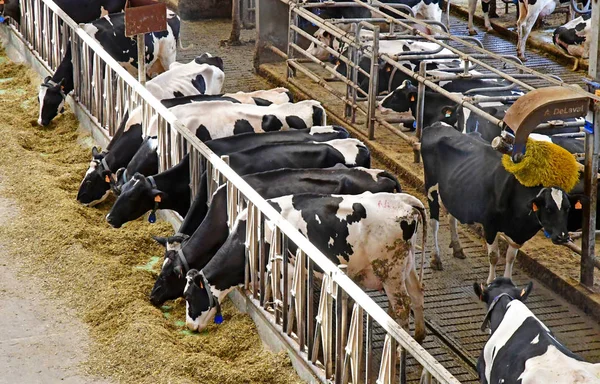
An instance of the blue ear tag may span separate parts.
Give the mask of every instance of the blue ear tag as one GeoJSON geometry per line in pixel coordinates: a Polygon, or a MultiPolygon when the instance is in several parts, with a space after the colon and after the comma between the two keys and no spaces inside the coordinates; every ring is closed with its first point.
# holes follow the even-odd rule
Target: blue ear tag
{"type": "Polygon", "coordinates": [[[413,126],[413,129],[416,129],[417,127],[417,123],[415,119],[413,122],[412,128],[413,126]]]}
{"type": "Polygon", "coordinates": [[[2,16],[0,16],[0,23],[4,23],[4,22],[6,19],[2,16]]]}
{"type": "Polygon", "coordinates": [[[217,324],[221,324],[223,322],[223,318],[222,314],[218,313],[215,317],[214,319],[214,323],[217,324]]]}
{"type": "Polygon", "coordinates": [[[550,233],[545,230],[544,229],[544,234],[546,238],[550,238],[551,237],[550,233]]]}
{"type": "Polygon", "coordinates": [[[149,214],[148,218],[148,222],[151,223],[155,223],[156,221],[156,216],[155,211],[153,211],[149,214]]]}

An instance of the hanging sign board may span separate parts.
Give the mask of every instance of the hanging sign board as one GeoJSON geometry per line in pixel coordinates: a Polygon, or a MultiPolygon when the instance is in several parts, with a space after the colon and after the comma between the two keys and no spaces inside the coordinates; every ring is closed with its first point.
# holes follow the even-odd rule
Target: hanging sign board
{"type": "Polygon", "coordinates": [[[140,34],[165,31],[167,30],[167,19],[166,15],[167,9],[165,4],[147,0],[129,0],[128,5],[125,9],[125,36],[130,37],[140,34]]]}

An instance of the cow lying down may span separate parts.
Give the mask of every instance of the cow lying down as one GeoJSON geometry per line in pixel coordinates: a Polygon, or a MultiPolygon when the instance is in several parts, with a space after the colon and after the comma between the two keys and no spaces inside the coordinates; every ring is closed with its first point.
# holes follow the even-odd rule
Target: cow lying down
{"type": "MultiPolygon", "coordinates": [[[[200,270],[209,262],[225,241],[229,233],[227,206],[227,188],[223,184],[213,194],[208,212],[205,218],[191,236],[185,236],[182,232],[167,238],[154,237],[155,240],[166,247],[163,266],[150,295],[150,300],[154,306],[160,306],[167,300],[172,300],[182,296],[185,284],[185,273],[191,268],[200,270]]],[[[360,167],[349,168],[339,165],[333,168],[293,169],[286,168],[246,175],[242,178],[265,199],[294,194],[304,193],[337,194],[359,194],[365,192],[401,192],[400,184],[394,176],[385,171],[360,167]]]]}
{"type": "Polygon", "coordinates": [[[547,384],[600,383],[600,364],[587,363],[579,356],[569,350],[557,340],[549,328],[536,317],[524,303],[532,289],[532,283],[521,289],[517,288],[509,278],[497,278],[487,286],[474,284],[474,292],[486,305],[488,310],[481,328],[490,327],[491,335],[478,359],[477,368],[480,382],[485,384],[498,383],[547,384]]]}
{"type": "MultiPolygon", "coordinates": [[[[363,287],[369,289],[384,289],[390,301],[392,315],[401,325],[408,329],[409,312],[412,307],[415,317],[415,340],[422,341],[425,335],[425,329],[423,313],[424,294],[415,269],[415,244],[418,225],[425,222],[425,210],[423,204],[413,196],[407,194],[375,193],[366,192],[360,195],[332,195],[304,194],[290,195],[268,200],[278,212],[305,236],[334,263],[347,265],[347,274],[363,287]]],[[[238,217],[226,242],[200,272],[192,268],[186,275],[187,282],[184,292],[186,303],[186,323],[189,329],[202,331],[220,310],[220,303],[232,289],[244,283],[245,267],[246,210],[238,217]]]]}

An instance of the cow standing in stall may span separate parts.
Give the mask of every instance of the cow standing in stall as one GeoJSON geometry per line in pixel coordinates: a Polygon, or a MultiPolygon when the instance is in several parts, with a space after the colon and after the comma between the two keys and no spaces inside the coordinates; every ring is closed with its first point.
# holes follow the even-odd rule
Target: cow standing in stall
{"type": "Polygon", "coordinates": [[[585,384],[600,383],[600,364],[587,363],[579,356],[573,353],[557,340],[551,330],[534,315],[524,302],[530,294],[533,286],[531,282],[522,289],[517,288],[509,278],[497,278],[487,286],[475,283],[474,290],[478,298],[485,303],[488,309],[481,328],[490,327],[491,334],[478,360],[477,367],[479,379],[482,384],[501,383],[544,384],[585,384]]]}
{"type": "Polygon", "coordinates": [[[496,278],[495,267],[499,259],[498,234],[504,234],[509,244],[506,256],[506,266],[504,277],[511,278],[512,268],[519,248],[541,229],[556,244],[565,244],[569,239],[567,225],[569,211],[571,207],[570,197],[561,189],[556,187],[526,187],[519,183],[514,175],[505,170],[501,161],[501,154],[479,138],[463,134],[445,123],[437,123],[424,129],[421,148],[424,168],[426,193],[430,209],[430,219],[435,247],[431,259],[431,268],[442,270],[437,236],[441,203],[448,210],[451,236],[451,245],[454,257],[465,258],[458,235],[457,220],[465,225],[477,223],[483,226],[490,264],[488,283],[496,278]]]}
{"type": "MultiPolygon", "coordinates": [[[[390,302],[391,316],[408,330],[409,313],[412,308],[415,318],[415,339],[420,342],[425,338],[425,328],[423,312],[424,294],[415,269],[415,242],[419,223],[424,224],[426,220],[424,206],[418,199],[408,194],[373,193],[367,192],[360,195],[336,195],[296,194],[268,200],[281,215],[293,225],[336,265],[344,264],[349,277],[356,280],[358,284],[367,289],[384,289],[390,302]]],[[[189,329],[201,332],[220,311],[220,304],[230,290],[244,283],[245,267],[246,215],[245,210],[238,217],[227,240],[212,259],[200,272],[192,269],[187,274],[187,284],[183,291],[186,302],[186,323],[189,329]]],[[[272,228],[272,224],[268,221],[266,226],[272,228]]]]}
{"type": "Polygon", "coordinates": [[[553,34],[553,44],[568,55],[575,57],[575,63],[572,70],[577,71],[581,59],[585,59],[589,57],[589,51],[591,40],[591,14],[587,14],[576,18],[561,26],[556,29],[553,34]]]}

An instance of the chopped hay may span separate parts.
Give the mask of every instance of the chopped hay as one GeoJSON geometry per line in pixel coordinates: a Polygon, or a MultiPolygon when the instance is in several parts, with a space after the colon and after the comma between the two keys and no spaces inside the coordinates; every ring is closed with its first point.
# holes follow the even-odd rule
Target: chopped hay
{"type": "MultiPolygon", "coordinates": [[[[162,256],[163,249],[151,239],[151,235],[169,235],[173,229],[166,223],[148,224],[144,218],[129,223],[122,229],[111,229],[104,218],[112,203],[112,199],[94,208],[82,207],[75,198],[78,187],[89,162],[90,152],[78,144],[78,122],[70,112],[57,117],[49,127],[37,127],[37,80],[25,66],[3,61],[0,65],[0,78],[13,78],[0,81],[0,133],[4,139],[0,160],[0,167],[4,193],[17,201],[21,213],[11,224],[0,227],[0,241],[6,244],[12,255],[22,261],[24,273],[38,275],[43,286],[65,304],[75,308],[89,327],[93,342],[86,368],[89,373],[124,382],[151,383],[161,382],[246,383],[300,383],[285,353],[273,354],[263,348],[251,319],[246,315],[238,313],[229,301],[223,305],[224,324],[210,326],[207,333],[191,334],[185,330],[185,302],[180,299],[160,309],[149,304],[148,296],[161,263],[148,264],[162,256]],[[23,96],[15,96],[19,89],[23,96]]],[[[3,49],[0,58],[5,56],[3,49]]]]}
{"type": "Polygon", "coordinates": [[[514,175],[521,184],[527,187],[541,186],[546,187],[559,187],[568,193],[574,188],[579,179],[579,175],[577,163],[573,155],[561,147],[553,143],[528,139],[526,146],[526,152],[520,163],[513,163],[509,155],[502,156],[502,163],[505,169],[510,173],[514,175]]]}

